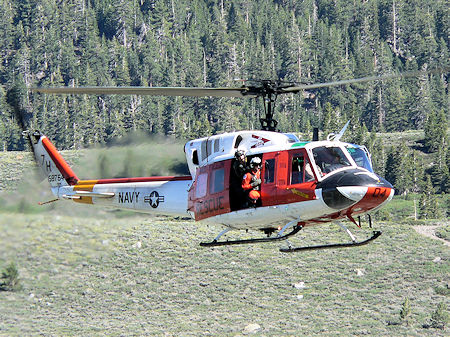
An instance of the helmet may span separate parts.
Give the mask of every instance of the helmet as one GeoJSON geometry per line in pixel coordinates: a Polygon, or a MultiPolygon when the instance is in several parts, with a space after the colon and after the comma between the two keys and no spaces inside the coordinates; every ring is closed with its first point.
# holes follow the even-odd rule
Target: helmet
{"type": "Polygon", "coordinates": [[[257,157],[255,157],[251,159],[250,163],[250,167],[252,168],[258,166],[262,165],[261,164],[261,158],[257,157]]]}
{"type": "Polygon", "coordinates": [[[235,153],[235,158],[238,159],[242,156],[244,155],[245,157],[245,151],[243,150],[237,150],[235,153]]]}

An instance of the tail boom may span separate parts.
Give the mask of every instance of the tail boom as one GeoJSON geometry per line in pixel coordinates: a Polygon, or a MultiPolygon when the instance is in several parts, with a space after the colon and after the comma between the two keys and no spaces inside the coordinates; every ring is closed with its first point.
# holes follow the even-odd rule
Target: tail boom
{"type": "Polygon", "coordinates": [[[59,189],[59,197],[64,199],[71,200],[77,203],[90,204],[109,207],[133,210],[135,211],[160,215],[177,216],[190,216],[187,212],[187,207],[188,191],[192,183],[192,178],[189,176],[177,177],[151,177],[114,179],[92,180],[80,180],[75,186],[64,186],[59,189]]]}
{"type": "Polygon", "coordinates": [[[58,199],[70,200],[77,203],[89,204],[117,208],[127,209],[141,212],[173,216],[190,216],[187,212],[188,191],[192,184],[192,176],[168,176],[88,180],[80,180],[48,138],[38,131],[27,134],[32,144],[36,163],[47,178],[53,192],[58,199]]]}

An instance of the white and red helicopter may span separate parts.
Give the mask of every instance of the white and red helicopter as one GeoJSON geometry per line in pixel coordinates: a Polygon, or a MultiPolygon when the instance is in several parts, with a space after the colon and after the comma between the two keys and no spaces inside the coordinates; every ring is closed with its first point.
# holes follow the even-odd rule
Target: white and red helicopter
{"type": "MultiPolygon", "coordinates": [[[[375,76],[343,81],[308,85],[295,85],[269,81],[259,81],[257,85],[232,88],[93,87],[31,88],[34,92],[52,94],[123,94],[142,95],[240,97],[264,97],[266,117],[261,119],[262,131],[252,130],[226,133],[189,141],[184,148],[190,176],[177,176],[84,180],[79,179],[47,137],[38,131],[25,132],[31,143],[37,164],[47,177],[53,193],[57,198],[79,203],[121,208],[154,214],[184,217],[189,214],[194,220],[226,227],[211,242],[201,243],[202,246],[232,245],[285,240],[305,227],[337,221],[351,238],[351,242],[294,248],[289,242],[287,248],[281,248],[282,253],[311,249],[349,247],[363,245],[377,238],[382,232],[376,231],[367,239],[359,242],[339,220],[349,220],[360,227],[360,216],[375,211],[390,201],[394,194],[393,186],[383,178],[373,172],[370,155],[364,146],[342,142],[341,138],[348,124],[337,134],[329,135],[327,140],[319,141],[317,136],[311,141],[301,141],[293,134],[276,132],[277,121],[273,119],[273,109],[276,97],[281,94],[296,93],[308,89],[391,78],[401,76],[418,76],[416,72],[397,75],[375,76]],[[240,203],[241,197],[235,186],[240,184],[242,177],[237,176],[232,169],[237,149],[245,151],[248,161],[258,156],[262,163],[261,173],[260,200],[256,206],[246,208],[240,203]],[[267,236],[240,240],[220,240],[221,236],[231,230],[250,230],[261,230],[267,236]]],[[[369,214],[368,219],[371,228],[372,222],[369,214]]]]}

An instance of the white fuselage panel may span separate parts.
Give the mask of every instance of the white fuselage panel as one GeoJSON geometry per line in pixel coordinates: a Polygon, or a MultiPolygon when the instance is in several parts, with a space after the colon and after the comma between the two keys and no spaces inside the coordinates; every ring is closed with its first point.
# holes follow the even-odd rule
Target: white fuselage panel
{"type": "MultiPolygon", "coordinates": [[[[104,193],[115,193],[111,198],[92,196],[92,203],[95,205],[107,206],[133,210],[160,215],[177,216],[190,216],[187,212],[188,191],[191,185],[192,181],[188,180],[180,181],[166,181],[144,182],[131,183],[123,184],[119,183],[115,184],[99,184],[94,186],[92,190],[93,195],[104,193]]],[[[59,189],[59,197],[76,196],[78,191],[74,191],[72,186],[67,186],[59,189]]]]}

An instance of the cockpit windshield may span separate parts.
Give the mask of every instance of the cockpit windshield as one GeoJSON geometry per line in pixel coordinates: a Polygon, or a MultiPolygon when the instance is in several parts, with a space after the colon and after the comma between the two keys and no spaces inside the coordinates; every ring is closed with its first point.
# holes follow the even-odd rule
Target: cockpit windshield
{"type": "Polygon", "coordinates": [[[323,176],[331,172],[347,166],[351,166],[351,164],[340,147],[334,146],[328,147],[324,146],[312,148],[312,151],[318,172],[319,172],[320,176],[323,176]]]}
{"type": "Polygon", "coordinates": [[[349,146],[346,146],[348,151],[354,160],[356,162],[357,166],[365,168],[371,172],[373,172],[373,169],[369,158],[366,151],[365,147],[355,146],[351,145],[347,145],[349,146]]]}

